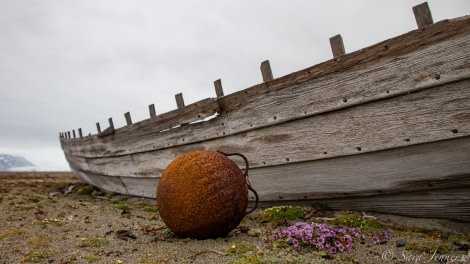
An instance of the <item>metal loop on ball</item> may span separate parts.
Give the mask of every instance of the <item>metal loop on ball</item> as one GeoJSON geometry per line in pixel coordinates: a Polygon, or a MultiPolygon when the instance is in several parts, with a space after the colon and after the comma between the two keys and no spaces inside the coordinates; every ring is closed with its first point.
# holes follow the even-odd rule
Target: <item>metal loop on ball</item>
{"type": "Polygon", "coordinates": [[[219,150],[216,151],[218,152],[228,157],[228,156],[232,156],[236,155],[241,157],[245,161],[246,167],[245,165],[245,170],[244,175],[248,184],[248,189],[252,191],[254,193],[255,197],[255,205],[252,209],[245,213],[245,215],[247,215],[254,211],[254,210],[258,208],[259,204],[259,197],[257,193],[252,187],[250,182],[249,181],[248,171],[249,169],[249,164],[247,158],[243,155],[239,153],[225,153],[219,150]]]}

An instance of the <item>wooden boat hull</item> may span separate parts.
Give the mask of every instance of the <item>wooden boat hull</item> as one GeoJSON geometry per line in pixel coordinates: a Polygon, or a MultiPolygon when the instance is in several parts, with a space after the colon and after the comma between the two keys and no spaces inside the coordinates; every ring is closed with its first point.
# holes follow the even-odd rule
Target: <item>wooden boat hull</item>
{"type": "Polygon", "coordinates": [[[112,126],[101,134],[77,138],[61,137],[61,144],[70,167],[77,177],[106,191],[155,198],[159,176],[169,163],[180,154],[202,149],[244,153],[250,162],[250,182],[257,191],[262,204],[309,204],[320,201],[335,209],[365,210],[414,216],[443,218],[470,222],[470,17],[452,20],[440,22],[364,49],[286,76],[225,96],[204,100],[168,113],[150,118],[115,130],[112,126]],[[203,119],[213,115],[211,120],[203,119]]]}

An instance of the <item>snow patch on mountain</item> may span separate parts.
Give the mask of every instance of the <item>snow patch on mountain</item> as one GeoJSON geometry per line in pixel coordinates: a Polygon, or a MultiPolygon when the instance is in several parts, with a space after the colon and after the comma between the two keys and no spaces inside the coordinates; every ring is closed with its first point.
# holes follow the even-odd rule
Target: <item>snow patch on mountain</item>
{"type": "Polygon", "coordinates": [[[32,171],[36,169],[36,166],[24,158],[20,156],[15,156],[7,154],[0,154],[0,171],[32,171]]]}

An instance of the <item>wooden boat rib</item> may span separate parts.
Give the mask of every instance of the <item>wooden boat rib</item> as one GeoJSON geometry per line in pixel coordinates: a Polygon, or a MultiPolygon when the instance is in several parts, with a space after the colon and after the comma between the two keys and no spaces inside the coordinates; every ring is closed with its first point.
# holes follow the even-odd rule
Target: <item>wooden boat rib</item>
{"type": "MultiPolygon", "coordinates": [[[[126,112],[127,126],[115,129],[110,118],[110,127],[97,134],[83,137],[79,128],[79,136],[70,137],[70,132],[60,134],[60,142],[72,170],[79,179],[106,191],[155,198],[159,175],[176,156],[191,151],[203,149],[244,153],[250,162],[250,182],[257,191],[262,204],[302,204],[323,203],[335,209],[363,210],[414,216],[470,221],[470,17],[466,16],[429,25],[352,53],[340,55],[331,60],[277,79],[272,79],[269,62],[262,63],[263,83],[224,97],[220,80],[215,82],[217,98],[210,98],[185,106],[181,95],[176,96],[178,109],[157,116],[150,105],[150,118],[133,124],[126,112]]],[[[237,160],[241,167],[244,161],[237,160]]]]}

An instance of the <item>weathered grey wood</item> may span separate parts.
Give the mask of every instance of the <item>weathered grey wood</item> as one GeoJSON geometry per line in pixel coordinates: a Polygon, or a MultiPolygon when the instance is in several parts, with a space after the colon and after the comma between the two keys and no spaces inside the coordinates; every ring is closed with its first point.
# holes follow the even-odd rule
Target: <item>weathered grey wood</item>
{"type": "Polygon", "coordinates": [[[331,48],[333,55],[334,58],[337,58],[344,55],[345,54],[345,50],[343,42],[343,40],[340,34],[337,35],[329,39],[331,48]]]}
{"type": "MultiPolygon", "coordinates": [[[[281,89],[274,92],[248,97],[238,98],[239,93],[219,98],[218,102],[226,111],[230,112],[231,120],[224,122],[225,126],[229,125],[227,133],[236,133],[304,117],[355,106],[373,100],[378,100],[407,93],[464,78],[469,72],[465,65],[469,62],[465,54],[470,53],[467,34],[455,39],[451,39],[412,53],[399,59],[389,60],[385,59],[367,69],[363,67],[343,74],[338,73],[302,83],[293,85],[291,89],[281,89]],[[440,78],[436,79],[434,74],[428,72],[440,72],[440,78]],[[348,88],[346,92],[335,87],[348,88]],[[437,54],[433,56],[426,56],[426,54],[437,54]],[[297,104],[291,104],[293,100],[297,104]],[[347,102],[343,102],[346,97],[347,102]]],[[[174,111],[160,116],[167,121],[172,121],[180,115],[174,111]]],[[[163,130],[182,123],[180,121],[159,127],[163,130]]],[[[203,137],[198,140],[208,140],[211,132],[202,132],[203,137]]],[[[210,103],[218,104],[211,101],[208,105],[209,113],[214,113],[210,103]]],[[[186,140],[180,144],[194,143],[186,140]]],[[[142,152],[149,149],[143,147],[142,152]]],[[[200,107],[196,103],[194,108],[200,107]]],[[[175,146],[172,142],[169,146],[175,146]]],[[[211,134],[217,136],[215,132],[211,134]]],[[[135,134],[137,139],[139,134],[135,134]]]]}
{"type": "MultiPolygon", "coordinates": [[[[338,111],[254,130],[247,132],[205,141],[201,132],[198,128],[215,127],[216,119],[201,123],[189,125],[175,130],[176,135],[171,133],[163,134],[157,139],[163,142],[185,141],[190,142],[200,141],[200,145],[193,143],[186,145],[173,146],[155,153],[149,160],[158,161],[154,163],[154,168],[151,163],[143,167],[144,163],[134,151],[133,158],[139,166],[133,166],[126,165],[126,170],[132,170],[136,173],[144,168],[149,170],[156,169],[162,170],[175,157],[176,153],[183,153],[199,149],[208,149],[244,153],[250,161],[250,168],[271,166],[351,155],[444,140],[450,138],[470,136],[470,80],[452,83],[444,87],[437,87],[406,95],[355,107],[355,108],[338,111]],[[453,133],[454,129],[458,129],[458,133],[453,133]]],[[[109,157],[107,161],[97,166],[102,168],[104,164],[113,160],[118,163],[128,164],[118,158],[109,157]]],[[[134,143],[150,142],[155,143],[155,137],[141,137],[139,142],[134,143]]],[[[121,142],[120,154],[131,147],[121,142]]],[[[111,145],[106,147],[97,145],[97,149],[104,148],[112,151],[111,145]]],[[[69,153],[68,149],[64,148],[65,153],[69,153]]]]}
{"type": "MultiPolygon", "coordinates": [[[[470,17],[430,24],[425,30],[417,30],[327,62],[214,100],[209,99],[115,130],[112,124],[103,133],[81,139],[60,139],[67,160],[80,179],[113,191],[134,195],[154,197],[156,184],[162,171],[179,154],[201,149],[219,150],[244,153],[250,162],[250,181],[264,202],[334,201],[331,205],[351,209],[366,208],[419,216],[425,214],[469,220],[470,178],[470,66],[470,17]],[[204,116],[215,113],[216,117],[203,122],[204,116]],[[442,208],[443,212],[431,213],[442,208]]],[[[236,160],[237,165],[244,162],[236,160]]]]}
{"type": "Polygon", "coordinates": [[[470,26],[470,19],[466,18],[447,20],[437,23],[425,31],[417,30],[389,40],[384,41],[375,45],[347,55],[340,62],[332,61],[328,61],[272,81],[269,83],[269,87],[264,84],[255,86],[233,94],[221,102],[224,108],[228,106],[233,106],[228,102],[244,102],[247,97],[258,94],[262,94],[268,91],[267,88],[276,90],[283,89],[289,85],[294,85],[301,82],[334,72],[341,72],[341,69],[348,69],[352,66],[368,63],[370,61],[388,57],[393,58],[417,49],[448,39],[454,36],[468,35],[468,29],[470,26]]]}
{"type": "Polygon", "coordinates": [[[125,195],[129,194],[126,189],[119,177],[110,177],[102,175],[95,175],[92,173],[80,171],[76,170],[72,170],[75,175],[83,182],[88,183],[95,186],[99,186],[100,189],[107,192],[125,194],[125,195]]]}
{"type": "Polygon", "coordinates": [[[154,198],[156,197],[156,190],[158,183],[159,178],[153,177],[141,177],[137,178],[133,177],[120,177],[123,184],[128,192],[129,193],[136,196],[154,198]]]}
{"type": "Polygon", "coordinates": [[[223,91],[221,79],[217,79],[219,80],[214,81],[214,84],[217,98],[218,97],[222,97],[224,96],[224,92],[223,91]]]}
{"type": "Polygon", "coordinates": [[[353,66],[349,71],[330,74],[300,83],[295,82],[288,88],[281,89],[247,96],[243,93],[238,93],[218,99],[222,109],[230,113],[230,133],[248,131],[254,128],[278,123],[310,115],[315,115],[350,107],[375,100],[379,100],[423,89],[433,85],[440,85],[444,82],[450,82],[470,76],[470,71],[466,66],[469,60],[466,54],[470,53],[470,35],[464,35],[398,57],[383,59],[371,64],[353,66]],[[441,78],[435,79],[435,73],[439,73],[441,78]]]}
{"type": "Polygon", "coordinates": [[[436,142],[361,154],[285,165],[272,167],[255,168],[250,171],[250,182],[257,191],[261,199],[265,201],[313,199],[340,197],[362,196],[397,193],[422,190],[441,189],[456,187],[470,186],[470,165],[465,158],[470,156],[470,137],[466,137],[436,142]]]}
{"type": "MultiPolygon", "coordinates": [[[[220,111],[217,101],[213,99],[205,99],[190,105],[182,109],[178,109],[158,116],[154,118],[145,120],[135,123],[131,126],[124,127],[116,130],[112,139],[105,137],[94,136],[85,138],[80,142],[63,142],[64,151],[72,151],[69,153],[80,156],[89,156],[92,152],[102,157],[103,153],[99,154],[104,147],[110,150],[105,154],[112,156],[144,151],[152,151],[157,149],[171,147],[176,145],[189,143],[188,139],[193,137],[194,131],[190,132],[179,132],[184,127],[178,127],[182,124],[188,124],[195,121],[204,119],[220,111]],[[166,139],[155,141],[156,135],[160,135],[166,139]],[[180,133],[187,133],[182,137],[180,133]],[[114,145],[120,146],[118,150],[114,145]],[[179,133],[174,134],[175,130],[179,133]]],[[[201,140],[205,140],[215,137],[222,137],[229,134],[226,115],[219,115],[217,118],[209,121],[191,125],[191,128],[196,127],[196,130],[200,135],[201,140]]]]}
{"type": "Polygon", "coordinates": [[[73,138],[76,138],[76,135],[75,130],[72,130],[73,138]]]}
{"type": "Polygon", "coordinates": [[[78,129],[79,137],[82,138],[83,138],[82,129],[80,128],[78,129]]]}
{"type": "Polygon", "coordinates": [[[427,2],[423,3],[413,7],[413,10],[418,28],[422,28],[429,25],[434,24],[432,16],[431,11],[427,2]]]}
{"type": "Polygon", "coordinates": [[[332,199],[327,201],[326,198],[317,202],[326,204],[338,210],[344,209],[363,211],[371,211],[389,214],[394,214],[414,217],[431,218],[437,218],[461,221],[466,222],[470,222],[470,199],[468,194],[469,190],[469,186],[445,189],[436,189],[425,191],[410,192],[390,195],[377,195],[370,197],[356,197],[348,199],[332,199]]]}
{"type": "Polygon", "coordinates": [[[113,129],[114,131],[114,126],[112,118],[109,118],[108,120],[109,124],[109,128],[113,129]]]}
{"type": "Polygon", "coordinates": [[[108,119],[109,125],[110,126],[103,131],[97,135],[97,137],[101,138],[103,137],[107,137],[105,136],[111,135],[115,133],[115,130],[112,118],[110,118],[108,119]]]}
{"type": "Polygon", "coordinates": [[[262,75],[263,81],[265,83],[270,81],[273,80],[273,76],[269,60],[267,60],[262,62],[260,67],[262,75]]]}
{"type": "MultiPolygon", "coordinates": [[[[284,164],[289,157],[289,163],[358,153],[358,147],[364,152],[440,140],[450,137],[470,135],[470,92],[468,88],[470,79],[463,81],[450,83],[443,87],[437,86],[406,95],[392,97],[386,100],[373,102],[320,115],[308,116],[304,118],[278,124],[274,126],[255,127],[246,134],[242,133],[230,134],[227,128],[227,121],[223,115],[209,121],[190,125],[163,132],[158,137],[148,132],[151,126],[147,126],[130,130],[142,136],[134,137],[129,134],[116,134],[108,143],[89,140],[90,144],[76,144],[71,140],[72,154],[89,157],[96,157],[103,154],[101,149],[107,149],[106,155],[112,156],[119,154],[134,153],[196,143],[212,137],[213,141],[205,143],[224,147],[246,153],[254,167],[284,164]],[[458,134],[451,133],[454,128],[460,130],[458,134]],[[312,147],[316,150],[313,154],[312,147]]],[[[64,151],[70,151],[64,144],[64,151]]]]}
{"type": "MultiPolygon", "coordinates": [[[[470,165],[468,158],[470,154],[470,137],[463,137],[430,143],[385,150],[327,159],[315,160],[299,163],[285,163],[284,165],[254,168],[250,169],[250,181],[264,201],[313,199],[329,197],[341,197],[355,195],[369,195],[402,192],[413,190],[424,190],[469,185],[470,165]]],[[[138,178],[145,177],[159,177],[168,164],[179,154],[168,151],[165,156],[160,152],[151,152],[130,156],[125,156],[113,158],[89,159],[67,156],[68,161],[73,161],[73,167],[83,171],[88,171],[100,175],[138,178]]],[[[186,152],[198,150],[203,148],[195,146],[191,149],[187,147],[186,152]]]]}
{"type": "MultiPolygon", "coordinates": [[[[314,201],[325,203],[336,209],[351,209],[372,211],[393,213],[417,216],[411,211],[416,208],[416,204],[422,205],[427,204],[427,208],[422,209],[420,214],[428,213],[430,217],[438,217],[444,213],[430,212],[442,206],[451,206],[446,212],[455,212],[449,218],[455,218],[454,214],[459,210],[456,206],[465,204],[465,208],[470,207],[468,192],[460,193],[459,197],[455,196],[455,191],[444,192],[449,189],[470,187],[470,163],[466,162],[470,152],[470,137],[465,137],[431,143],[344,157],[264,168],[250,169],[250,181],[265,205],[271,201],[275,204],[310,204],[314,201]],[[423,199],[426,193],[437,193],[441,192],[431,200],[423,199]],[[398,199],[402,199],[403,203],[389,203],[398,199]],[[417,201],[412,204],[405,203],[408,201],[417,201]]],[[[154,198],[160,173],[138,177],[120,176],[125,190],[128,194],[154,198]]]]}
{"type": "Polygon", "coordinates": [[[154,118],[156,117],[156,113],[154,104],[150,104],[152,105],[149,105],[149,108],[150,118],[154,118]]]}
{"type": "Polygon", "coordinates": [[[185,107],[184,101],[182,93],[178,93],[180,94],[176,94],[175,97],[178,110],[179,109],[181,109],[185,107]]]}
{"type": "Polygon", "coordinates": [[[96,125],[98,134],[100,134],[102,132],[100,126],[99,122],[97,122],[96,125]]]}
{"type": "Polygon", "coordinates": [[[125,115],[126,123],[128,126],[132,125],[132,120],[130,114],[130,112],[127,112],[123,115],[125,115]]]}
{"type": "Polygon", "coordinates": [[[260,207],[269,207],[275,205],[289,205],[310,206],[314,203],[324,204],[335,210],[353,210],[361,212],[374,212],[388,214],[392,214],[423,218],[436,218],[454,220],[465,222],[470,222],[470,199],[468,195],[469,190],[468,187],[460,188],[459,187],[450,189],[419,191],[385,195],[381,194],[361,197],[351,197],[324,199],[302,200],[270,201],[272,202],[262,201],[260,207]]]}
{"type": "Polygon", "coordinates": [[[69,140],[71,138],[70,133],[70,131],[68,131],[67,133],[68,135],[69,140]]]}

